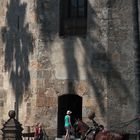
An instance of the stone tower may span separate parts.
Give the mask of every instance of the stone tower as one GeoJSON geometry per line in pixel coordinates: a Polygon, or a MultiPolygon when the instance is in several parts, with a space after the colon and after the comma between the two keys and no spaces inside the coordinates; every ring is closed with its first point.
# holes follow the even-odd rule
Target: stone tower
{"type": "MultiPolygon", "coordinates": [[[[132,119],[140,113],[138,109],[140,100],[139,93],[139,35],[139,3],[135,0],[48,0],[0,0],[0,107],[1,113],[0,118],[2,127],[2,122],[7,120],[7,111],[16,109],[17,118],[22,124],[24,129],[29,126],[32,129],[37,122],[41,122],[47,134],[51,137],[55,137],[64,134],[63,119],[67,109],[72,110],[72,122],[77,116],[90,125],[93,125],[88,116],[91,112],[95,112],[97,121],[102,124],[108,129],[119,129],[118,124],[132,119]]],[[[131,133],[135,133],[139,127],[134,123],[122,129],[131,133]]]]}

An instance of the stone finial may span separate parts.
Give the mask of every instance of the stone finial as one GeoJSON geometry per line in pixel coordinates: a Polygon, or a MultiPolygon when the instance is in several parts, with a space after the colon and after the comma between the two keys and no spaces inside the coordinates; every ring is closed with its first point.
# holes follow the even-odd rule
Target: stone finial
{"type": "Polygon", "coordinates": [[[15,112],[14,110],[10,110],[8,114],[10,118],[15,118],[16,113],[15,112]]]}
{"type": "Polygon", "coordinates": [[[4,140],[22,140],[22,132],[23,128],[22,127],[22,123],[21,125],[19,121],[15,119],[15,116],[16,114],[14,110],[10,110],[8,113],[8,114],[10,118],[11,119],[8,119],[5,123],[4,125],[3,123],[3,128],[1,129],[3,133],[2,135],[3,139],[4,140]]]}

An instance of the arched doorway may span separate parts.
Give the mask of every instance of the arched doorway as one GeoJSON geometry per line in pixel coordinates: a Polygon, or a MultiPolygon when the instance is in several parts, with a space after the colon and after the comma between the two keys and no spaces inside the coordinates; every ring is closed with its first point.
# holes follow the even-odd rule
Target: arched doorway
{"type": "Polygon", "coordinates": [[[58,121],[57,125],[58,123],[57,128],[57,137],[60,137],[65,134],[64,123],[64,116],[66,115],[66,111],[68,110],[71,110],[72,111],[71,120],[73,125],[75,118],[80,118],[81,120],[82,116],[82,97],[79,96],[75,94],[65,94],[58,97],[58,121]]]}

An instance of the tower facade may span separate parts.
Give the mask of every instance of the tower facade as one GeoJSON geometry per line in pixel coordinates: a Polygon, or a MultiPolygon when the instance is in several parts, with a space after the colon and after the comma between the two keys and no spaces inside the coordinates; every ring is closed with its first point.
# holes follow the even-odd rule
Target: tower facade
{"type": "MultiPolygon", "coordinates": [[[[75,118],[79,117],[88,124],[92,126],[92,122],[88,117],[89,113],[95,112],[97,121],[102,124],[108,129],[120,129],[117,124],[133,119],[140,112],[138,108],[140,99],[139,94],[139,57],[138,53],[139,47],[139,3],[134,0],[119,0],[115,1],[111,0],[74,0],[18,0],[0,0],[0,82],[0,109],[2,112],[0,116],[1,122],[6,121],[8,111],[12,109],[16,109],[17,118],[22,124],[25,131],[30,126],[31,132],[34,126],[37,122],[41,122],[47,133],[50,137],[55,137],[58,135],[63,135],[63,118],[68,108],[73,111],[72,117],[73,123],[75,118]]],[[[134,123],[122,129],[130,133],[135,133],[140,126],[134,123]]]]}

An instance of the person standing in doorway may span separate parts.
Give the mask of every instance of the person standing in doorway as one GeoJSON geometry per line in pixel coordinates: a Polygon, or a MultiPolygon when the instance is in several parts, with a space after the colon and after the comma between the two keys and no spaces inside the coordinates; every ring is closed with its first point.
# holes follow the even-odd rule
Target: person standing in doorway
{"type": "Polygon", "coordinates": [[[72,126],[71,123],[71,116],[70,116],[72,112],[71,112],[69,109],[66,113],[64,120],[64,124],[66,132],[65,136],[65,140],[69,140],[70,138],[70,130],[72,126]]]}

